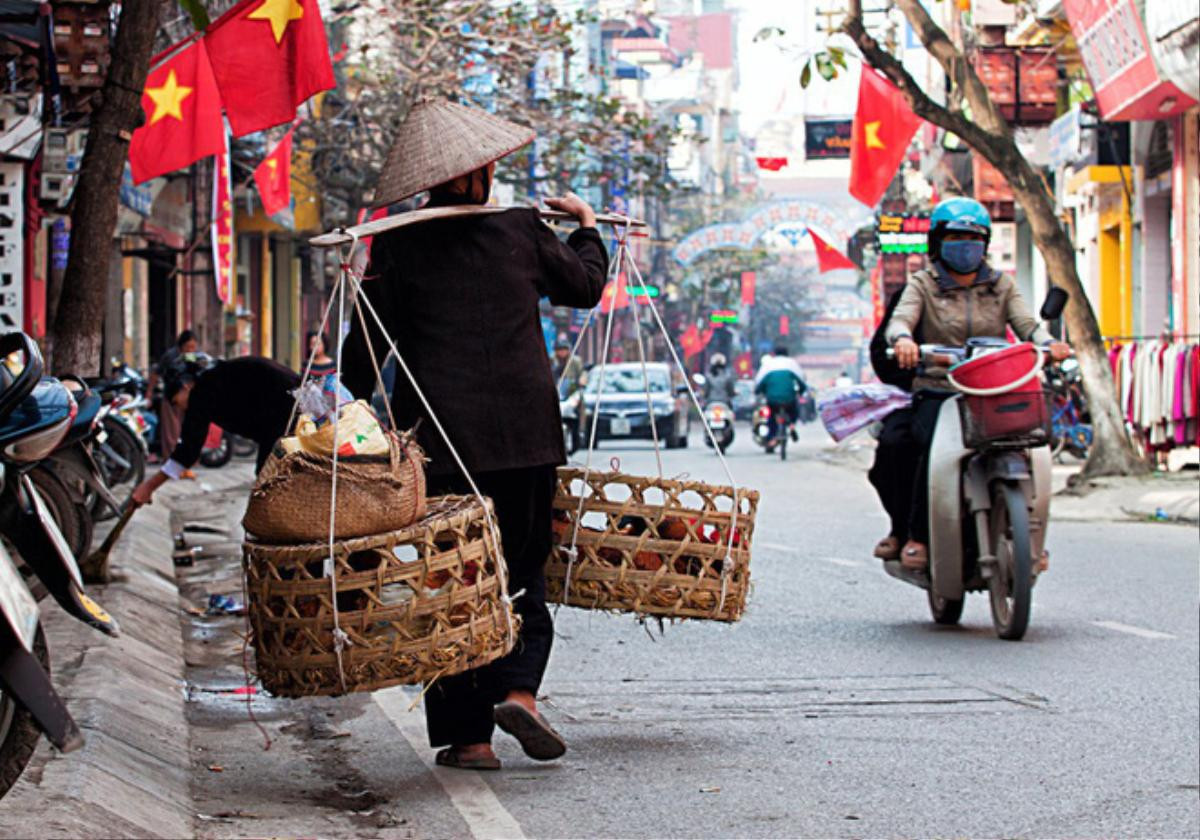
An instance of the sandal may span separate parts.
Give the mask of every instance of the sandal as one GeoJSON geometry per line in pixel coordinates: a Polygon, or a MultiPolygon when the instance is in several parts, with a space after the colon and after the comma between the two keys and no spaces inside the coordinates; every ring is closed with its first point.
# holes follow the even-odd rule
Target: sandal
{"type": "Polygon", "coordinates": [[[895,560],[899,558],[900,554],[900,542],[895,536],[889,535],[878,542],[873,553],[875,557],[884,560],[895,560]]]}
{"type": "Polygon", "coordinates": [[[527,756],[540,761],[550,761],[560,757],[567,751],[565,742],[540,713],[531,711],[523,705],[515,701],[506,701],[494,707],[494,722],[504,731],[518,740],[527,756]]]}
{"type": "Polygon", "coordinates": [[[901,561],[904,568],[914,571],[920,571],[926,569],[928,562],[928,551],[927,546],[910,540],[905,546],[902,553],[901,561]]]}
{"type": "Polygon", "coordinates": [[[440,750],[435,757],[435,763],[440,766],[458,769],[470,770],[493,771],[502,769],[500,759],[494,756],[489,758],[463,758],[454,746],[440,750]]]}

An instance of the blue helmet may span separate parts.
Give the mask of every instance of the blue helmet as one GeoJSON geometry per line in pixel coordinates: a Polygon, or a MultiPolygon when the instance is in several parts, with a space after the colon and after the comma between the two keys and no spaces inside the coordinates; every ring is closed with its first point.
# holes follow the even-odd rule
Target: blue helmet
{"type": "Polygon", "coordinates": [[[965,197],[953,197],[940,202],[933,210],[930,220],[930,238],[940,240],[943,234],[950,231],[956,231],[973,233],[983,236],[986,240],[990,240],[991,228],[991,221],[989,213],[981,203],[973,199],[965,197]]]}

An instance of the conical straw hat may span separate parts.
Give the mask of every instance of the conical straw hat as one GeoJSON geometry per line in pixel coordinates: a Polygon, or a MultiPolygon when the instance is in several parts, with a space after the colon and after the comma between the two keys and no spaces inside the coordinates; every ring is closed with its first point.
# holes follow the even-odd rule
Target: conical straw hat
{"type": "Polygon", "coordinates": [[[379,207],[391,204],[480,168],[507,155],[531,142],[535,136],[534,130],[510,122],[480,109],[463,106],[447,100],[423,100],[413,106],[401,127],[383,168],[375,193],[373,207],[379,207]]]}

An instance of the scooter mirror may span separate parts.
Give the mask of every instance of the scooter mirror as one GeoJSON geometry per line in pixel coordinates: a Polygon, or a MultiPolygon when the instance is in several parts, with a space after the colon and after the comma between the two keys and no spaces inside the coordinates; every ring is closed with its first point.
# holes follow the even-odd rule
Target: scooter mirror
{"type": "Polygon", "coordinates": [[[706,383],[706,377],[702,374],[696,373],[691,377],[692,381],[695,385],[703,387],[706,383]]]}
{"type": "Polygon", "coordinates": [[[1050,288],[1043,303],[1039,314],[1043,321],[1054,321],[1061,317],[1069,298],[1069,293],[1057,286],[1050,288]]]}

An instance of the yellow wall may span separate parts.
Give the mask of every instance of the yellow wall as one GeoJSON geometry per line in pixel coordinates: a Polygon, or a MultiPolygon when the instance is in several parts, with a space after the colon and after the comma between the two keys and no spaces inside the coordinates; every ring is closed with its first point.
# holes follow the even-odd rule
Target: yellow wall
{"type": "Polygon", "coordinates": [[[1092,301],[1102,334],[1108,336],[1133,334],[1133,228],[1129,201],[1122,183],[1122,168],[1126,182],[1131,190],[1137,187],[1131,167],[1103,166],[1090,166],[1075,172],[1066,185],[1069,193],[1091,195],[1099,217],[1096,265],[1099,273],[1095,287],[1099,289],[1098,299],[1092,301]]]}

